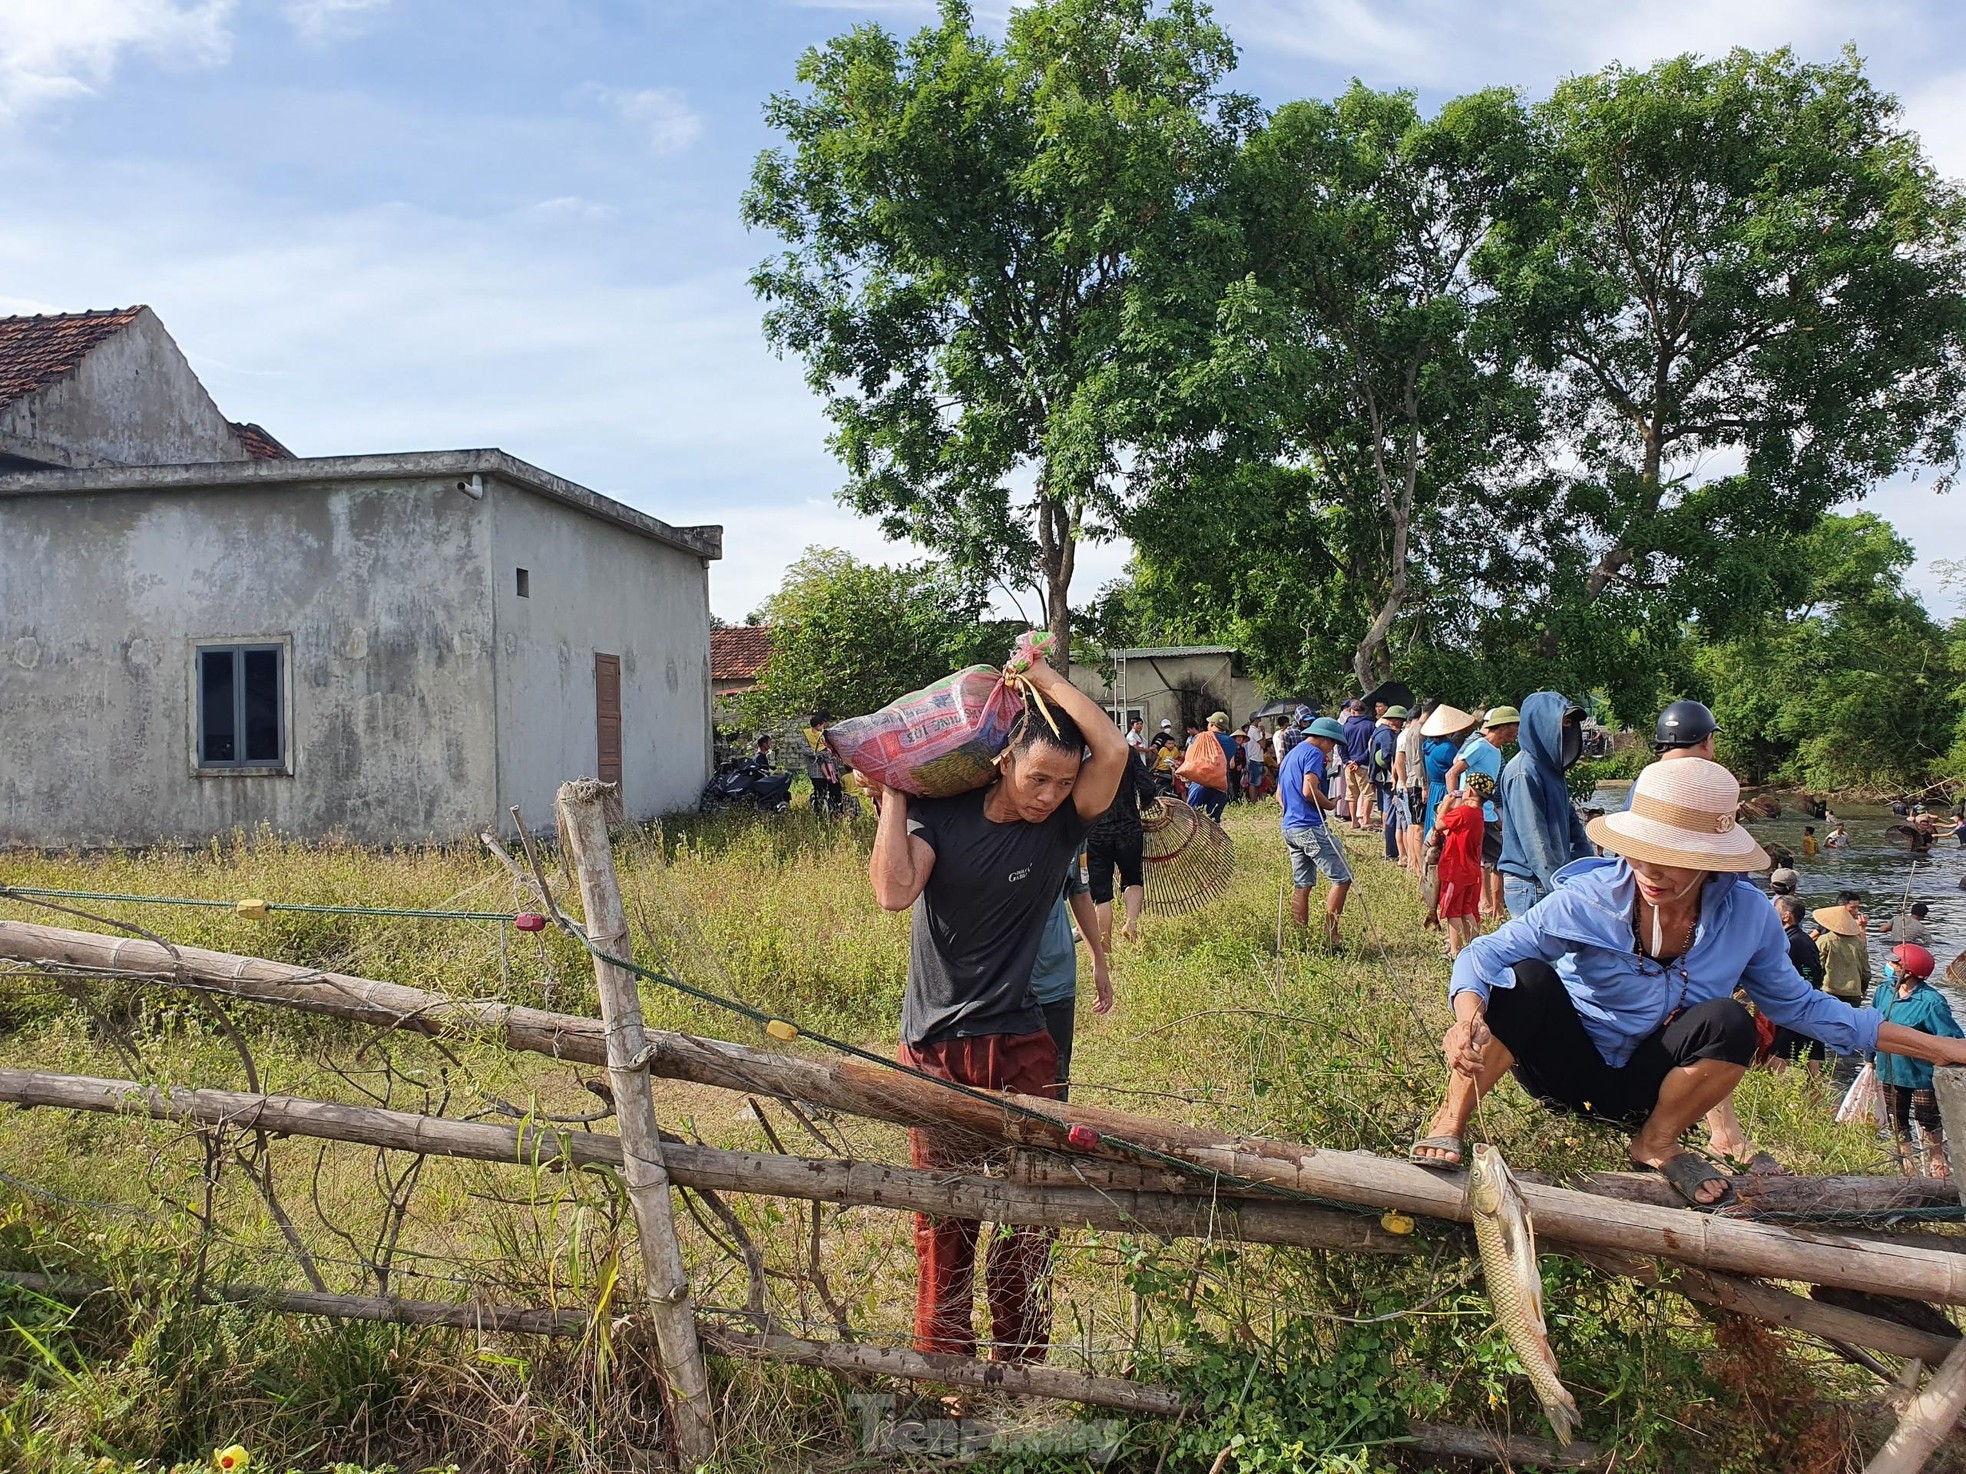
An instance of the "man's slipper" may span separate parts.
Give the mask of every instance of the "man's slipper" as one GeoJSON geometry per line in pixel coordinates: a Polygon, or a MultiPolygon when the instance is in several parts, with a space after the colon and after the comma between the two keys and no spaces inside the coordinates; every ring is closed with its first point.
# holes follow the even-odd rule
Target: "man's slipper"
{"type": "Polygon", "coordinates": [[[1693,1152],[1680,1152],[1660,1166],[1633,1161],[1633,1169],[1642,1172],[1658,1172],[1695,1209],[1712,1210],[1733,1204],[1735,1197],[1731,1181],[1704,1158],[1693,1152]],[[1726,1190],[1708,1202],[1698,1198],[1699,1188],[1710,1182],[1720,1182],[1726,1190]]]}
{"type": "Polygon", "coordinates": [[[1435,1170],[1459,1171],[1467,1158],[1468,1144],[1465,1139],[1450,1135],[1439,1135],[1417,1139],[1409,1150],[1409,1160],[1412,1164],[1435,1170]],[[1439,1157],[1431,1157],[1420,1155],[1426,1149],[1455,1153],[1452,1161],[1439,1157]]]}
{"type": "Polygon", "coordinates": [[[1749,1157],[1739,1158],[1725,1152],[1714,1152],[1718,1162],[1736,1176],[1791,1176],[1790,1170],[1765,1150],[1756,1149],[1749,1157]]]}

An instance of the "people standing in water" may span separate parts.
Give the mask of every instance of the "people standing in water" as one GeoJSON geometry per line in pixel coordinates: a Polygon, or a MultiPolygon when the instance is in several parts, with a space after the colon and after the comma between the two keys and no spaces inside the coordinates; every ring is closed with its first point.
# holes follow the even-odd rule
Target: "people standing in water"
{"type": "MultiPolygon", "coordinates": [[[[1875,1057],[1877,1079],[1884,1092],[1901,1170],[1908,1176],[1920,1175],[1910,1127],[1914,1112],[1925,1143],[1931,1176],[1942,1178],[1952,1175],[1940,1115],[1933,1088],[1933,1065],[1924,1059],[1897,1054],[1880,1048],[1875,1057]]],[[[1884,965],[1884,981],[1873,1003],[1883,1021],[1933,1036],[1959,1040],[1963,1034],[1945,997],[1929,982],[1936,961],[1925,947],[1905,942],[1894,948],[1884,965]]]]}
{"type": "Polygon", "coordinates": [[[1820,845],[1816,836],[1816,830],[1814,825],[1804,825],[1802,844],[1802,853],[1805,858],[1814,858],[1820,853],[1820,845]]]}
{"type": "Polygon", "coordinates": [[[1842,822],[1838,820],[1833,826],[1823,841],[1823,847],[1827,849],[1839,849],[1848,847],[1850,840],[1846,827],[1842,822]]]}

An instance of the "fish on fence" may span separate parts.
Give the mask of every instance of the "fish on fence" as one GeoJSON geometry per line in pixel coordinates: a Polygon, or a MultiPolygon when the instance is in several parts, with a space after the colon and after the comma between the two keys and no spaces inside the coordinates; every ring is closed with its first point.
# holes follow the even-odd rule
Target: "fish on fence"
{"type": "Polygon", "coordinates": [[[1473,1148],[1468,1184],[1469,1203],[1488,1297],[1504,1335],[1520,1359],[1558,1442],[1568,1447],[1581,1420],[1577,1405],[1564,1385],[1548,1339],[1532,1220],[1512,1175],[1498,1150],[1485,1142],[1473,1148]]]}

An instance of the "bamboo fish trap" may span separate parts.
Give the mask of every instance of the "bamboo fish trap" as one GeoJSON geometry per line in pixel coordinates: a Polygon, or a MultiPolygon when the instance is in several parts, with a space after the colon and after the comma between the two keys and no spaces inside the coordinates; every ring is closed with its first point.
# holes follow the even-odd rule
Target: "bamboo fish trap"
{"type": "Polygon", "coordinates": [[[1219,825],[1198,810],[1177,799],[1164,796],[1142,814],[1145,905],[1163,914],[1182,914],[1195,911],[1226,892],[1234,867],[1234,842],[1219,825]]]}

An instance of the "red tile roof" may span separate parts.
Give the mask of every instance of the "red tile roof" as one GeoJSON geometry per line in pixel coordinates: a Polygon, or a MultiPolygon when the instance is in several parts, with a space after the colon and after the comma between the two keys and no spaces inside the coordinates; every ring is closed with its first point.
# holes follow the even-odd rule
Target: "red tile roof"
{"type": "Polygon", "coordinates": [[[228,422],[251,457],[257,460],[273,460],[296,459],[294,454],[258,424],[249,422],[228,422]]]}
{"type": "Polygon", "coordinates": [[[771,627],[764,625],[751,626],[736,626],[710,631],[712,681],[752,680],[769,658],[771,646],[771,627]]]}
{"type": "Polygon", "coordinates": [[[0,406],[45,387],[75,369],[92,348],[133,323],[144,308],[139,307],[83,313],[0,318],[0,406]]]}

